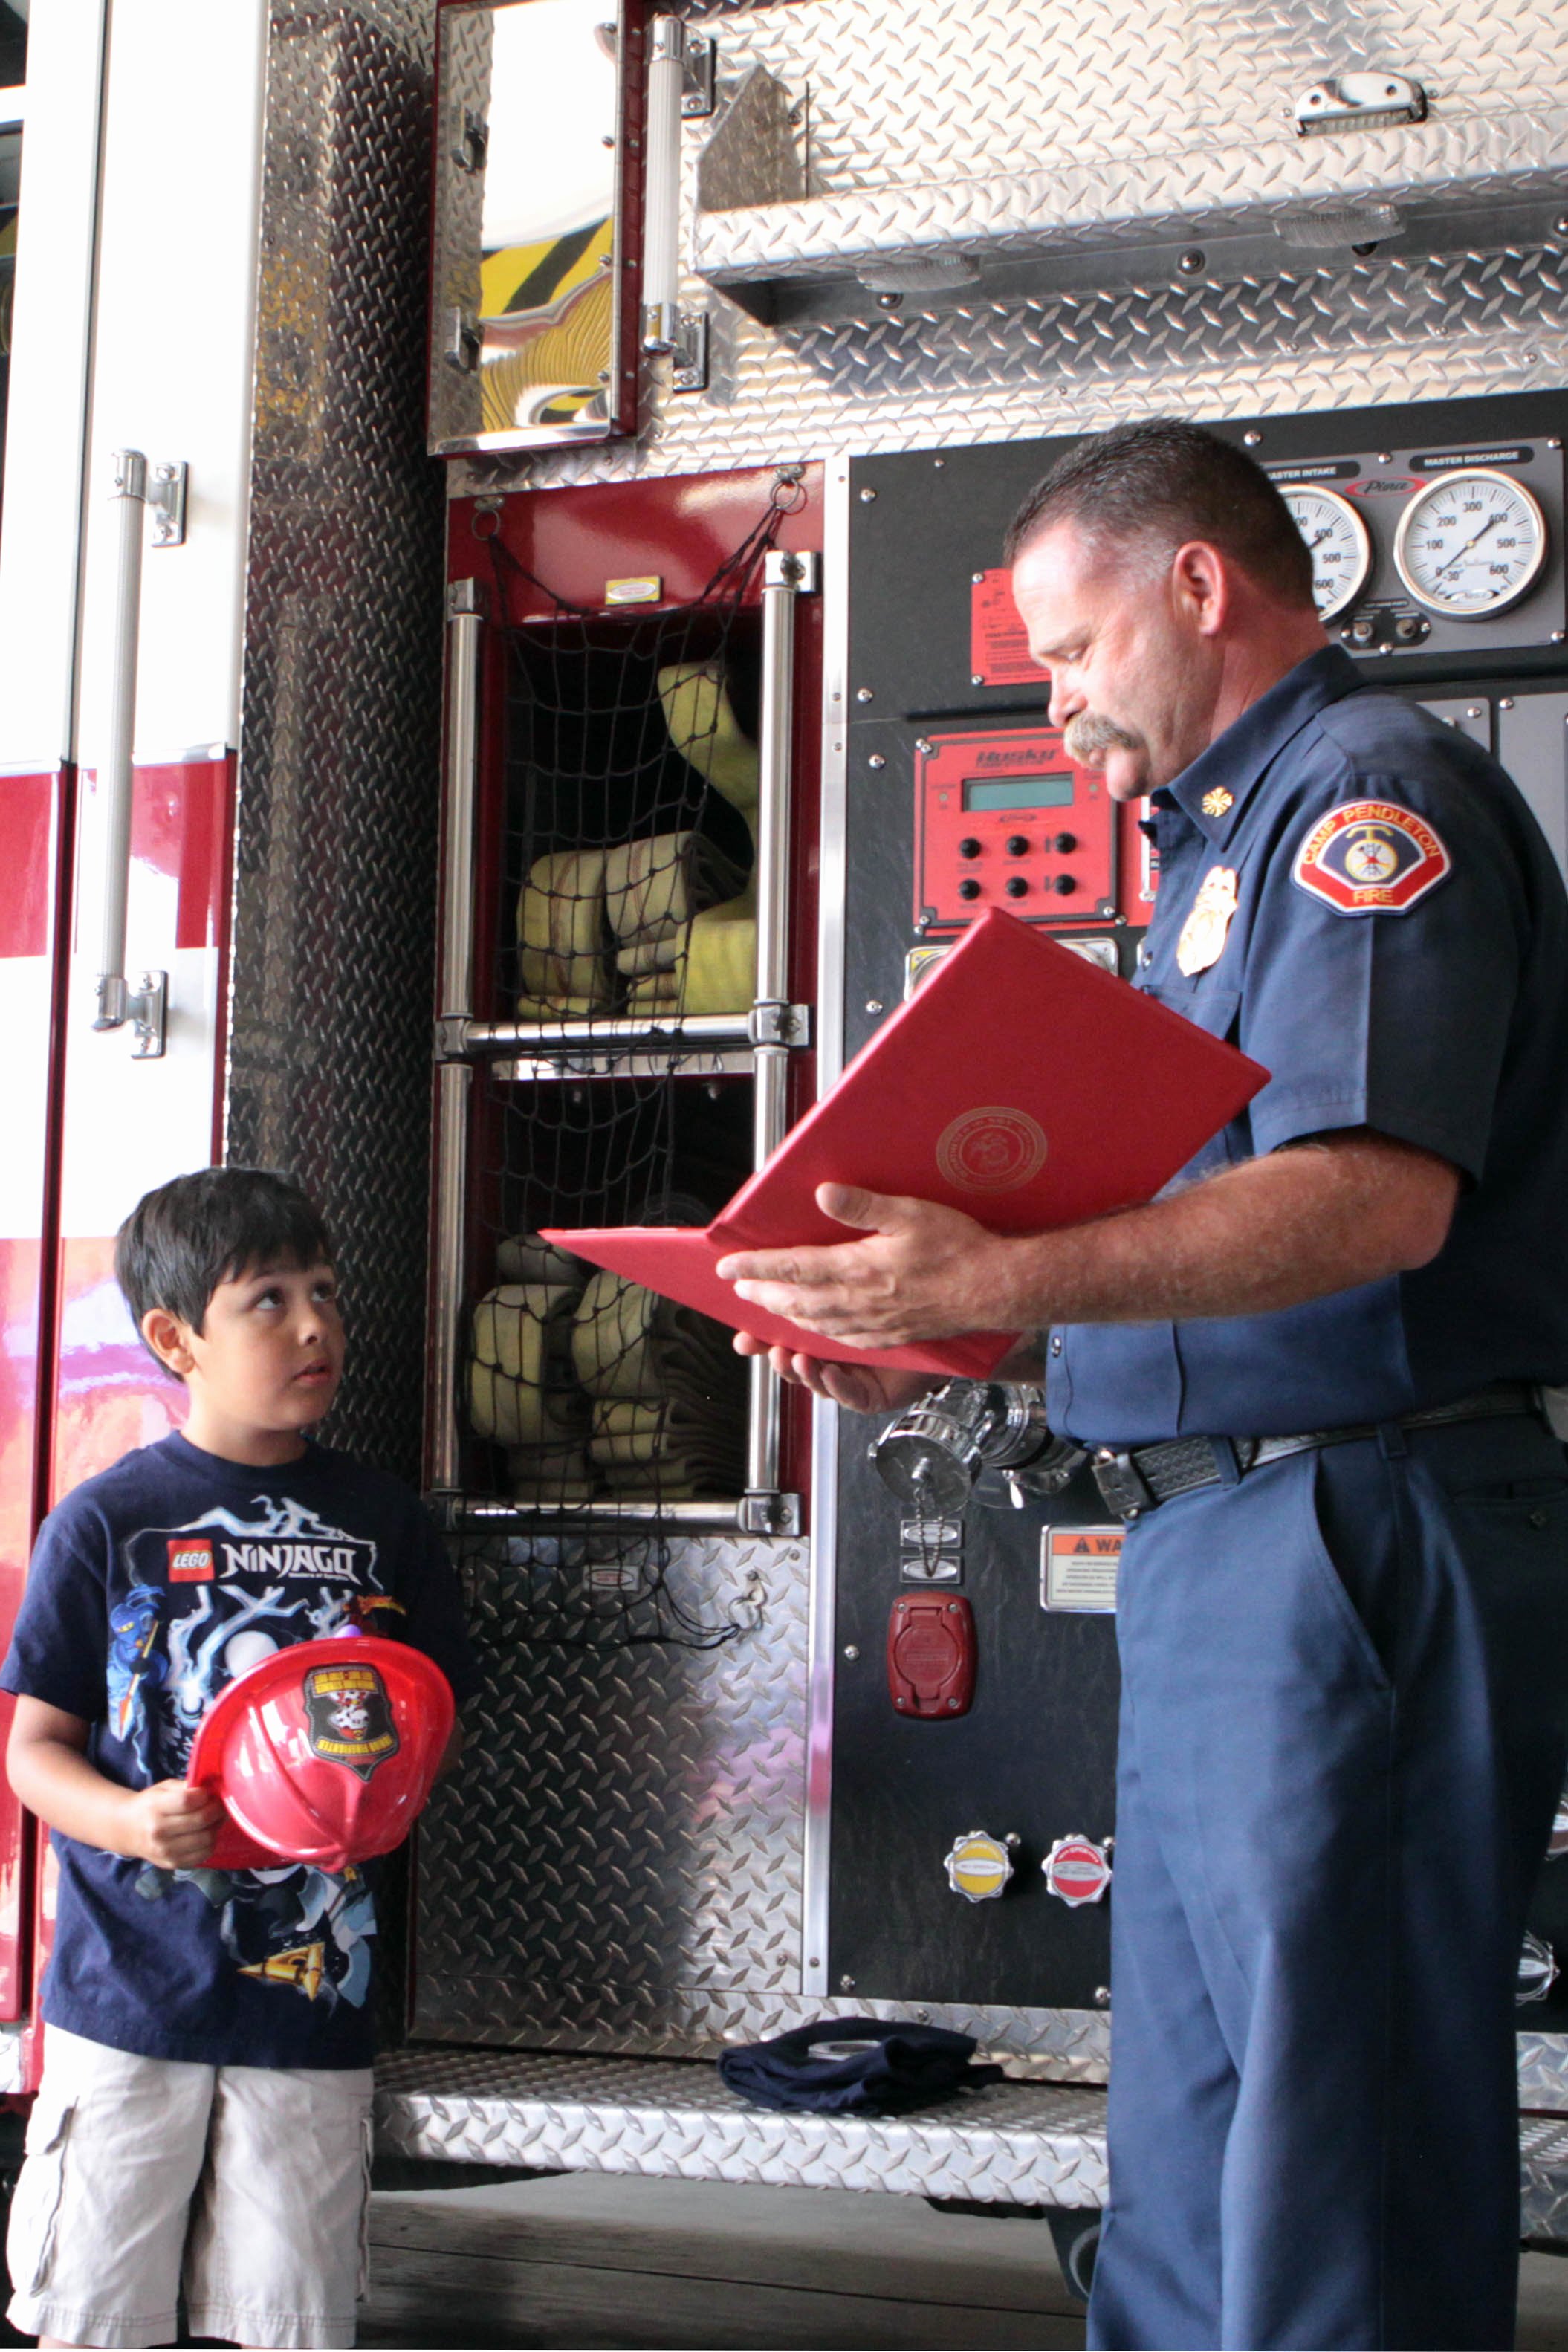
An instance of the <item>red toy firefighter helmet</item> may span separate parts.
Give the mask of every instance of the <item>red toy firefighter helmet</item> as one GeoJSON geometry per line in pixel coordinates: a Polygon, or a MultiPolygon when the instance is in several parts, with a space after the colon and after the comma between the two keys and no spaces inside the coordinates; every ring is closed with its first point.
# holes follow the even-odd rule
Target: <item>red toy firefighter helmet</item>
{"type": "Polygon", "coordinates": [[[218,1796],[226,1812],[206,1868],[268,1868],[305,1861],[332,1872],[389,1851],[403,1840],[426,1801],[454,1723],[454,1699],[445,1675],[424,1654],[395,1641],[356,1633],[279,1649],[226,1686],[197,1727],[186,1781],[218,1796]]]}

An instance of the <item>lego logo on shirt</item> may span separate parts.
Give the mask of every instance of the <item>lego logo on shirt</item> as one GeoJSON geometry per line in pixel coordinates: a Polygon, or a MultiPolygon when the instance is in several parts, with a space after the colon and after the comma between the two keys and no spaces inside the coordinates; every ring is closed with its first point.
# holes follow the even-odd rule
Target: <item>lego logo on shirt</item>
{"type": "Polygon", "coordinates": [[[214,1549],[211,1540],[181,1536],[170,1538],[167,1545],[169,1579],[171,1582],[210,1581],[216,1577],[214,1549]]]}

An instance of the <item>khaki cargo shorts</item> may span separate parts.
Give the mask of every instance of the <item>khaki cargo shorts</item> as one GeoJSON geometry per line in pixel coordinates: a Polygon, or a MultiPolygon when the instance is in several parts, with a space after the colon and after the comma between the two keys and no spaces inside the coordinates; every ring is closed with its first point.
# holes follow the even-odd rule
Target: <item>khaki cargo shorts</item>
{"type": "Polygon", "coordinates": [[[289,2352],[353,2345],[356,2300],[365,2290],[372,2072],[219,2067],[137,2056],[48,2027],[46,2031],[44,2076],[27,2128],[25,2160],[13,2200],[8,2240],[14,2327],[85,2347],[130,2347],[173,2344],[183,2287],[191,2334],[289,2352]]]}

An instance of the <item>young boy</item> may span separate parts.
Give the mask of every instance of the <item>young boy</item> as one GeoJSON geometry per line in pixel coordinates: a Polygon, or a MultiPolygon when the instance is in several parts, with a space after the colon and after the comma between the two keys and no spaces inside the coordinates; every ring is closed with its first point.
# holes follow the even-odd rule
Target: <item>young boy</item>
{"type": "Polygon", "coordinates": [[[7,1762],[13,1790],[50,1827],[60,1870],[55,1941],[44,1988],[45,2063],[9,2226],[13,2325],[50,2344],[129,2347],[173,2343],[182,2282],[192,2334],[261,2347],[350,2346],[363,2276],[371,2090],[374,1898],[360,1871],[331,1875],[309,1865],[237,1874],[205,1869],[220,1809],[183,1781],[195,1726],[225,1683],[279,1647],[353,1627],[406,1640],[437,1660],[462,1702],[477,1683],[452,1571],[431,1524],[406,1488],[312,1442],[341,1380],[344,1344],[329,1239],[310,1202],[279,1175],[216,1168],[182,1177],[146,1195],[120,1231],[116,1273],[145,1342],[191,1398],[184,1431],[134,1453],[74,1490],[43,1525],[1,1686],[18,1695],[7,1762]]]}

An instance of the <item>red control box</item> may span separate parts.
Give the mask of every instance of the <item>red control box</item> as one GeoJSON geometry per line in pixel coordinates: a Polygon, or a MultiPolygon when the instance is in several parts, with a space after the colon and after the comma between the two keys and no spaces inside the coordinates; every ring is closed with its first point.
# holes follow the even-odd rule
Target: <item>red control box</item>
{"type": "Polygon", "coordinates": [[[1117,813],[1100,775],[1078,766],[1064,754],[1060,731],[1042,723],[921,737],[915,755],[916,834],[914,920],[918,929],[963,927],[994,906],[1029,922],[1057,926],[1107,921],[1117,913],[1117,813]]]}

